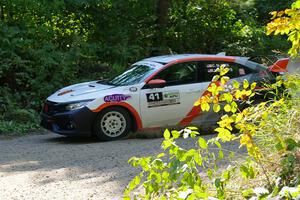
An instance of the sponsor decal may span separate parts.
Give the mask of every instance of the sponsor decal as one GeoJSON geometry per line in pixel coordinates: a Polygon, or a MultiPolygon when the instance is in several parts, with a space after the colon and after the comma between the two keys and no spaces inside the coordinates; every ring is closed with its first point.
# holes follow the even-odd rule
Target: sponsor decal
{"type": "Polygon", "coordinates": [[[118,102],[125,101],[130,98],[132,97],[128,95],[118,94],[114,94],[112,95],[108,95],[104,97],[104,101],[107,102],[118,102]]]}
{"type": "Polygon", "coordinates": [[[61,96],[68,93],[73,92],[73,90],[66,90],[61,92],[57,95],[60,96],[61,96]]]}
{"type": "Polygon", "coordinates": [[[155,107],[165,106],[170,105],[180,104],[180,96],[179,91],[170,91],[166,92],[163,92],[147,93],[146,96],[148,104],[148,108],[155,107]]]}

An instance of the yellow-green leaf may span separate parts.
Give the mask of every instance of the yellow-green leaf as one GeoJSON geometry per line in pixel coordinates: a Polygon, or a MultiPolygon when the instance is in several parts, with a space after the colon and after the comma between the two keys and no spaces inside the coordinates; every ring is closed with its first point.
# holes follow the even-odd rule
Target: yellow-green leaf
{"type": "Polygon", "coordinates": [[[165,156],[165,154],[163,153],[161,153],[157,155],[157,158],[160,158],[165,156]]]}
{"type": "Polygon", "coordinates": [[[198,142],[198,143],[200,147],[200,148],[205,149],[208,147],[207,143],[205,139],[201,137],[199,137],[198,142]]]}
{"type": "Polygon", "coordinates": [[[236,102],[234,101],[232,101],[231,104],[231,111],[232,113],[236,113],[238,106],[236,102]]]}
{"type": "Polygon", "coordinates": [[[189,129],[193,131],[197,131],[198,129],[198,128],[193,126],[190,126],[186,128],[189,129]]]}
{"type": "Polygon", "coordinates": [[[170,139],[170,137],[171,135],[169,130],[167,128],[164,132],[164,138],[166,139],[170,139]]]}
{"type": "Polygon", "coordinates": [[[221,79],[221,83],[224,85],[228,82],[230,78],[227,76],[223,76],[221,79]]]}
{"type": "Polygon", "coordinates": [[[224,106],[225,113],[226,112],[230,112],[231,110],[231,105],[227,104],[224,106]]]}
{"type": "Polygon", "coordinates": [[[229,130],[228,130],[224,128],[218,127],[220,128],[216,128],[215,131],[218,132],[218,138],[219,138],[224,141],[229,141],[234,138],[234,137],[229,130]]]}
{"type": "Polygon", "coordinates": [[[221,150],[220,149],[218,155],[219,153],[219,159],[223,159],[224,157],[223,151],[221,150]]]}
{"type": "Polygon", "coordinates": [[[221,75],[215,75],[212,80],[214,82],[219,80],[220,76],[221,75]]]}
{"type": "Polygon", "coordinates": [[[233,99],[233,96],[229,93],[224,93],[224,97],[227,103],[231,103],[233,99]]]}
{"type": "Polygon", "coordinates": [[[248,80],[244,79],[243,84],[243,88],[246,89],[249,87],[249,83],[248,80]]]}
{"type": "Polygon", "coordinates": [[[197,152],[198,153],[195,153],[193,157],[196,163],[200,166],[202,165],[203,160],[201,155],[197,152]]]}
{"type": "Polygon", "coordinates": [[[219,104],[214,104],[213,107],[214,112],[216,112],[216,113],[220,111],[221,107],[219,104]]]}
{"type": "Polygon", "coordinates": [[[201,110],[205,111],[209,111],[210,107],[211,106],[207,103],[203,102],[202,104],[201,102],[201,110]]]}
{"type": "Polygon", "coordinates": [[[174,139],[179,138],[180,134],[180,132],[175,130],[171,131],[173,138],[176,138],[174,139]]]}
{"type": "Polygon", "coordinates": [[[258,83],[254,82],[251,84],[251,90],[254,90],[256,88],[257,84],[258,83]]]}

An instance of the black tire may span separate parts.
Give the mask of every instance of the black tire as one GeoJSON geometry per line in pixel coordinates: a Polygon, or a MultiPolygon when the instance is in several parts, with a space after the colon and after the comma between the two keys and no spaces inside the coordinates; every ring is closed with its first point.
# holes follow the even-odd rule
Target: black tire
{"type": "Polygon", "coordinates": [[[128,135],[128,134],[131,130],[132,126],[130,115],[127,110],[124,109],[120,107],[110,107],[100,112],[95,121],[93,127],[93,132],[95,136],[99,139],[103,141],[107,141],[116,140],[124,137],[128,135]]]}

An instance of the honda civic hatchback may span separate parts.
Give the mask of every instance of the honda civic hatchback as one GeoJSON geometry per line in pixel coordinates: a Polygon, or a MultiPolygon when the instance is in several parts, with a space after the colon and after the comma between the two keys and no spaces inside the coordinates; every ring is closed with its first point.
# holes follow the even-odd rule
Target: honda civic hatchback
{"type": "Polygon", "coordinates": [[[180,55],[170,55],[148,58],[135,63],[125,72],[109,81],[94,81],[76,84],[61,89],[48,97],[43,107],[41,125],[45,128],[53,132],[67,136],[82,135],[94,135],[103,140],[114,140],[125,136],[130,132],[151,128],[179,125],[185,126],[191,124],[208,123],[214,120],[210,115],[201,114],[201,108],[194,108],[194,102],[204,94],[208,87],[214,75],[217,68],[223,65],[230,69],[227,75],[232,79],[239,81],[246,79],[250,82],[260,82],[264,80],[269,80],[274,78],[274,73],[284,72],[288,63],[288,59],[283,59],[278,61],[269,68],[243,57],[219,55],[191,54],[182,54],[180,55]]]}

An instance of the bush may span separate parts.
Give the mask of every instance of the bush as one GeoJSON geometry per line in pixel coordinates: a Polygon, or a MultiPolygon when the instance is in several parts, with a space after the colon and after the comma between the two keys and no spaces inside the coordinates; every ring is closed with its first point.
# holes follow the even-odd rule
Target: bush
{"type": "Polygon", "coordinates": [[[219,76],[215,76],[211,85],[208,90],[211,94],[201,97],[196,104],[204,111],[211,109],[218,113],[222,107],[226,113],[218,123],[219,127],[215,129],[219,136],[207,141],[199,135],[196,141],[196,148],[184,149],[176,144],[176,139],[182,136],[196,138],[199,134],[194,127],[189,127],[181,131],[165,131],[162,147],[165,151],[155,156],[138,158],[134,157],[129,160],[133,167],[140,167],[142,171],[129,184],[124,193],[125,199],[135,198],[140,199],[205,199],[212,198],[225,199],[254,198],[261,199],[274,197],[292,199],[300,198],[300,164],[299,160],[300,142],[299,121],[300,117],[299,100],[300,77],[289,76],[285,82],[280,79],[270,88],[275,89],[284,85],[288,90],[277,100],[272,100],[247,107],[240,111],[235,101],[245,101],[254,96],[255,83],[250,84],[245,80],[242,85],[234,81],[232,85],[233,90],[224,92],[229,78],[223,75],[229,70],[221,67],[219,76]],[[222,148],[222,143],[234,141],[239,139],[240,147],[246,146],[248,157],[245,156],[244,161],[233,163],[224,169],[220,168],[217,161],[224,159],[224,151],[230,159],[236,152],[232,152],[228,155],[227,150],[222,148]],[[138,185],[145,190],[132,193],[138,185]],[[218,87],[214,81],[218,81],[222,84],[218,87]],[[234,128],[239,131],[233,133],[234,128]]]}

